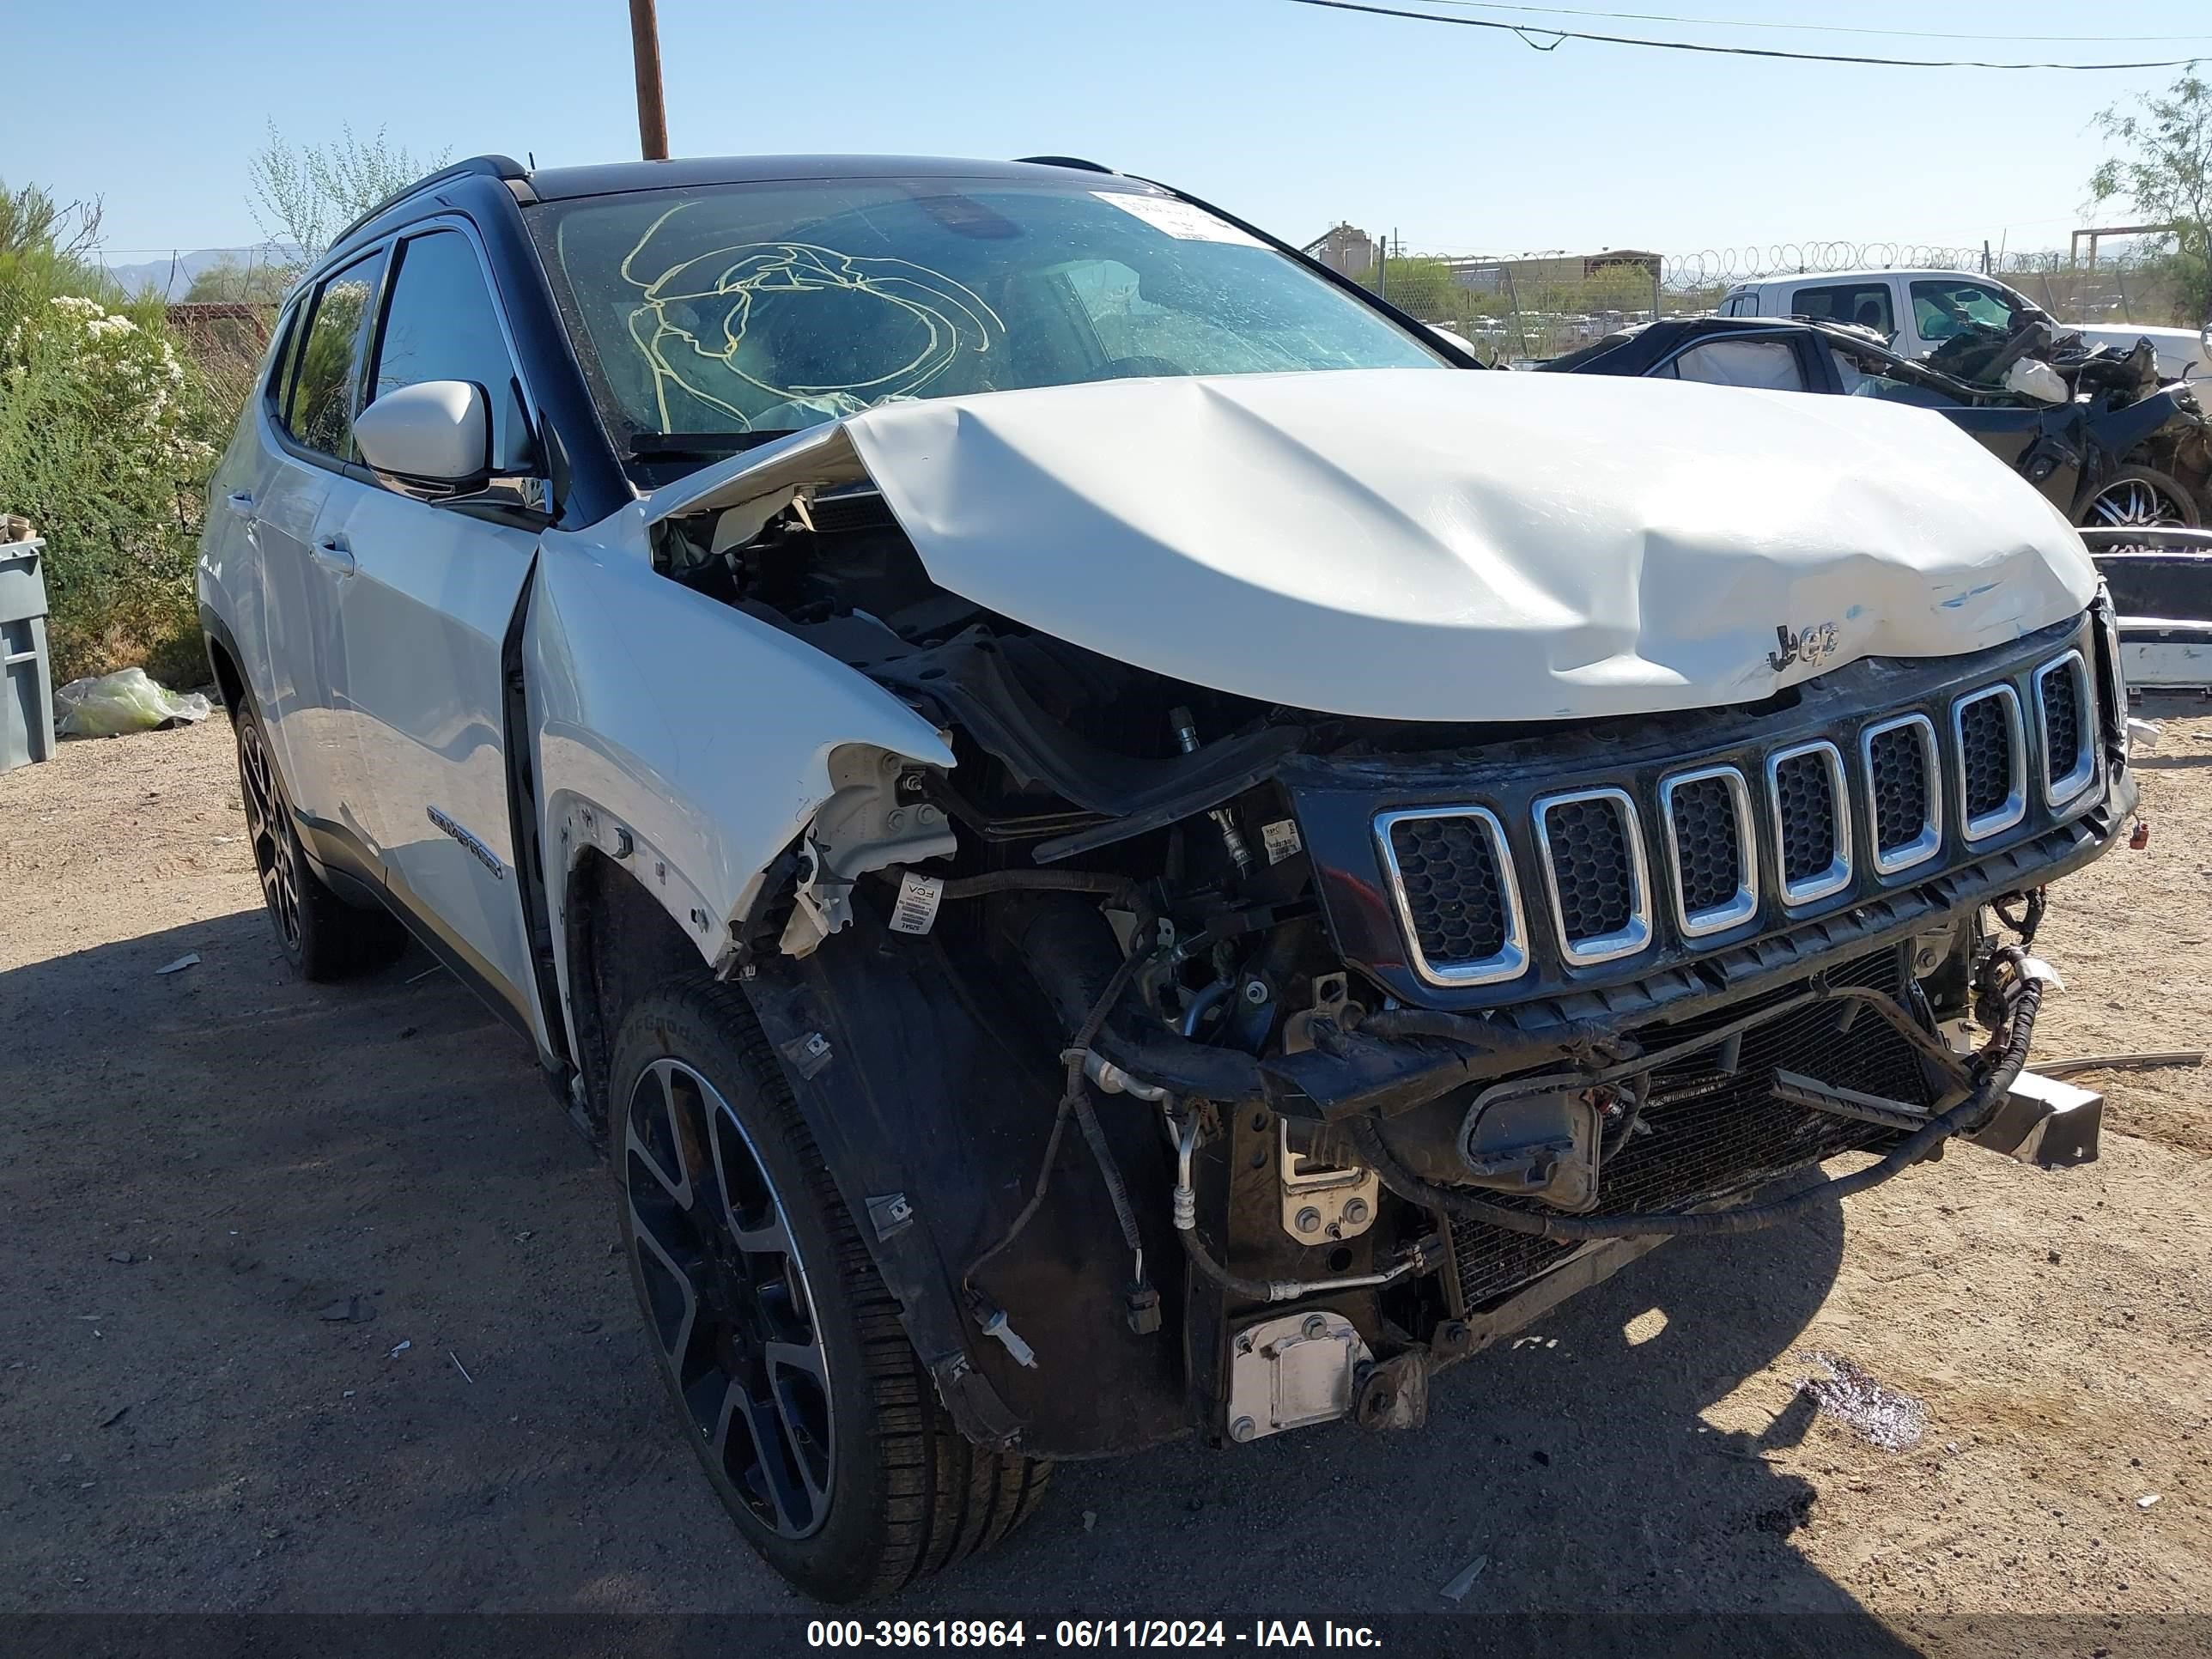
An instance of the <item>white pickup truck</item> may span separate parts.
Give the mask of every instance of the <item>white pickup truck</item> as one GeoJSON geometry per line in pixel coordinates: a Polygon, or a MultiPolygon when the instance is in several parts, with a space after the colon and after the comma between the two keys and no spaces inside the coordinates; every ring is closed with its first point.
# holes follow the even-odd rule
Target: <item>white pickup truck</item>
{"type": "Polygon", "coordinates": [[[1950,270],[1880,270],[1798,275],[1737,284],[1723,297],[1721,315],[1796,318],[1869,326],[1887,337],[1893,349],[1907,357],[1922,357],[1971,323],[2012,331],[2028,320],[2048,319],[2063,331],[2079,332],[2090,346],[2115,345],[2126,351],[2139,338],[2151,339],[2163,379],[2174,380],[2212,374],[2212,352],[2204,329],[2061,323],[2023,295],[1991,277],[1950,270]]]}

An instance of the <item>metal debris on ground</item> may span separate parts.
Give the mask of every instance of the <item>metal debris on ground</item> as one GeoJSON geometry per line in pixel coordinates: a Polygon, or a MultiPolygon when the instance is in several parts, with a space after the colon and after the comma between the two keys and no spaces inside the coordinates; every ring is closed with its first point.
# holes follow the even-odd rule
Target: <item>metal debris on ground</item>
{"type": "Polygon", "coordinates": [[[155,970],[157,975],[172,975],[198,964],[202,959],[199,954],[195,951],[185,955],[155,970]]]}
{"type": "Polygon", "coordinates": [[[395,1358],[400,1354],[411,1349],[411,1340],[403,1340],[387,1352],[387,1358],[395,1358]]]}
{"type": "Polygon", "coordinates": [[[1815,1351],[1810,1357],[1814,1371],[1800,1381],[1799,1389],[1812,1397],[1816,1407],[1877,1446],[1896,1452],[1917,1444],[1928,1422],[1926,1404],[1914,1397],[1887,1387],[1856,1363],[1844,1358],[1815,1351]]]}
{"type": "Polygon", "coordinates": [[[2205,1050],[2129,1053],[2062,1059],[2037,1064],[2033,1069],[2045,1077],[2063,1079],[2093,1071],[2128,1069],[2134,1070],[2197,1066],[2204,1063],[2205,1050]]]}
{"type": "Polygon", "coordinates": [[[1463,1600],[1487,1566],[1487,1555],[1482,1555],[1476,1558],[1443,1586],[1440,1593],[1444,1597],[1456,1602],[1463,1600]]]}
{"type": "Polygon", "coordinates": [[[453,1351],[449,1350],[449,1358],[462,1376],[465,1382],[472,1385],[473,1378],[453,1351]]]}

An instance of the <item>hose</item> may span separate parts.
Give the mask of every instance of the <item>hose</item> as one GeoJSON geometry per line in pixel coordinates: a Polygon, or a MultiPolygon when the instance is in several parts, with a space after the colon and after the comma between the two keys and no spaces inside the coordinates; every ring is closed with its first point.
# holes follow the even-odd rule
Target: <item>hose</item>
{"type": "MultiPolygon", "coordinates": [[[[1983,1052],[1995,1064],[1966,1100],[1919,1128],[1874,1165],[1765,1203],[1716,1212],[1635,1214],[1595,1218],[1559,1216],[1522,1211],[1428,1181],[1401,1162],[1382,1139],[1371,1118],[1353,1118],[1342,1126],[1363,1159],[1395,1194],[1451,1217],[1550,1240],[1577,1241],[1646,1237],[1724,1236],[1761,1231],[1886,1181],[1921,1159],[1933,1146],[1955,1134],[1971,1131],[1988,1116],[2025,1066],[2043,990],[2042,981],[2028,979],[2013,986],[2004,1033],[1983,1052]]],[[[2023,952],[2008,946],[1991,960],[2017,963],[2023,952]]]]}
{"type": "Polygon", "coordinates": [[[1415,1271],[1419,1265],[1418,1258],[1408,1256],[1382,1272],[1318,1280],[1254,1280],[1231,1273],[1212,1255],[1194,1230],[1178,1231],[1186,1254],[1200,1273],[1222,1289],[1249,1300],[1279,1302],[1315,1295],[1386,1285],[1415,1271]]]}

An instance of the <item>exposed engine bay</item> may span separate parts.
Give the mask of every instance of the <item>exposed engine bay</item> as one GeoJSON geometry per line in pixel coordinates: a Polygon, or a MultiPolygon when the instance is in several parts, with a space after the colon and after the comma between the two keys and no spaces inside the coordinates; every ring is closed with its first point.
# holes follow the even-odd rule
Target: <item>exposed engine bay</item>
{"type": "Polygon", "coordinates": [[[938,586],[874,488],[844,483],[656,525],[659,569],[866,674],[935,724],[958,759],[950,771],[855,744],[830,756],[833,794],[759,890],[722,969],[744,980],[800,1091],[860,1088],[866,1109],[823,1097],[822,1119],[850,1122],[885,1276],[908,1301],[910,1332],[967,1433],[1064,1457],[1123,1449],[1190,1429],[1232,1442],[1348,1415],[1373,1428],[1419,1422],[1431,1370],[1484,1346],[1668,1237],[1769,1225],[1899,1171],[1958,1135],[2046,1164],[2094,1156],[2096,1118],[2016,1090],[2048,972],[2029,954],[2045,883],[2101,853],[2132,805],[2113,645],[2100,609],[1960,659],[1863,660],[1746,706],[1592,723],[1429,724],[1346,717],[1248,699],[1135,667],[1019,623],[938,586]],[[1777,1179],[1853,1152],[1876,1161],[1786,1197],[1759,1196],[1777,1179]],[[915,1328],[936,1279],[956,1287],[934,1340],[915,1328]],[[940,1088],[947,1145],[901,1114],[940,1088]],[[1110,1411],[1055,1385],[1112,1375],[1110,1411]],[[887,1044],[858,1085],[828,1064],[887,1044]],[[935,1243],[896,1265],[920,1213],[935,1243]],[[1979,1048],[1951,1041],[1974,1018],[1979,1048]]]}

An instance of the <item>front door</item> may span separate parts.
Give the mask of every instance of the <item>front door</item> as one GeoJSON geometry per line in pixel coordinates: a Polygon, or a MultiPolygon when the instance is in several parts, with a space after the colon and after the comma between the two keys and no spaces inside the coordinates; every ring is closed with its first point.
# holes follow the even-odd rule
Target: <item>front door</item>
{"type": "MultiPolygon", "coordinates": [[[[351,702],[358,717],[362,772],[361,810],[393,896],[533,1030],[540,1030],[508,801],[501,650],[537,552],[537,532],[393,481],[336,480],[319,523],[318,535],[342,544],[355,565],[340,613],[351,702]]],[[[535,450],[505,329],[474,236],[459,222],[439,222],[400,240],[371,356],[368,400],[423,380],[468,380],[484,388],[492,416],[493,471],[507,476],[530,472],[535,450]]]]}
{"type": "Polygon", "coordinates": [[[386,258],[381,248],[327,277],[301,309],[269,412],[278,441],[250,489],[235,492],[225,507],[246,522],[261,572],[265,652],[274,680],[264,716],[273,733],[295,807],[319,826],[339,826],[356,842],[364,837],[349,811],[358,750],[345,696],[348,675],[338,618],[353,570],[341,550],[326,545],[320,526],[331,492],[355,459],[351,429],[370,311],[386,258]]]}

